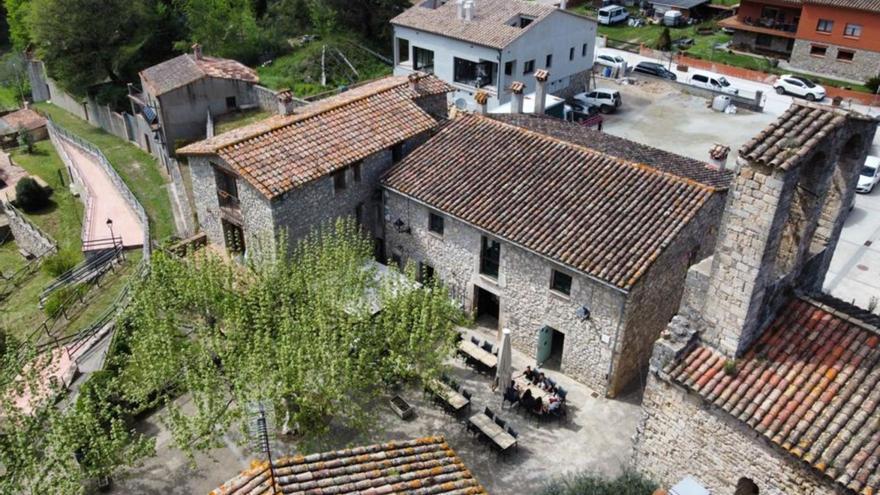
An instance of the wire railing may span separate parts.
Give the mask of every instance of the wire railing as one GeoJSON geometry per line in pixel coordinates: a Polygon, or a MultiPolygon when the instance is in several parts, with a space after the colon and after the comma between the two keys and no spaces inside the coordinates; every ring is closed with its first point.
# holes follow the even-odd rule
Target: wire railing
{"type": "Polygon", "coordinates": [[[107,240],[100,240],[104,246],[103,242],[107,242],[106,247],[106,251],[95,257],[87,260],[59,276],[54,281],[44,288],[40,295],[39,301],[42,308],[50,295],[56,291],[65,288],[90,282],[93,279],[102,275],[111,268],[112,264],[123,255],[123,249],[121,238],[112,238],[112,244],[107,240]]]}

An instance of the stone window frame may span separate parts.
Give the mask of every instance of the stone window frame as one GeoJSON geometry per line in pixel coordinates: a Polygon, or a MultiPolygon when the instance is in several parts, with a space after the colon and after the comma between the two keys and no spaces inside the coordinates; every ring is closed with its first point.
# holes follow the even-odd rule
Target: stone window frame
{"type": "Polygon", "coordinates": [[[442,238],[444,236],[445,228],[445,218],[441,215],[437,213],[433,212],[429,212],[428,217],[428,231],[432,234],[438,236],[442,238]]]}
{"type": "Polygon", "coordinates": [[[811,44],[810,47],[810,53],[809,51],[810,56],[818,58],[826,58],[828,46],[819,44],[811,44]]]}
{"type": "Polygon", "coordinates": [[[855,39],[859,39],[862,34],[863,26],[860,24],[850,23],[845,24],[844,32],[843,36],[847,38],[855,39]]]}
{"type": "Polygon", "coordinates": [[[574,283],[574,277],[570,274],[555,268],[551,268],[550,281],[549,290],[555,295],[566,298],[570,298],[574,283]],[[567,278],[567,291],[562,288],[557,286],[557,277],[559,276],[567,278]]]}
{"type": "Polygon", "coordinates": [[[502,246],[500,241],[492,237],[486,235],[482,235],[480,241],[479,272],[480,275],[491,280],[497,280],[500,276],[501,261],[502,255],[501,250],[502,246]],[[494,244],[497,244],[498,249],[497,250],[498,254],[496,259],[493,260],[486,257],[486,252],[491,252],[494,244]],[[495,273],[493,274],[487,271],[488,266],[487,261],[495,265],[495,273]]]}
{"type": "Polygon", "coordinates": [[[817,21],[816,32],[822,34],[832,34],[835,20],[823,19],[821,18],[817,21]]]}
{"type": "Polygon", "coordinates": [[[855,57],[856,51],[847,49],[842,49],[838,48],[836,56],[836,61],[844,63],[853,63],[855,57]],[[849,58],[842,58],[840,54],[848,54],[849,58]]]}

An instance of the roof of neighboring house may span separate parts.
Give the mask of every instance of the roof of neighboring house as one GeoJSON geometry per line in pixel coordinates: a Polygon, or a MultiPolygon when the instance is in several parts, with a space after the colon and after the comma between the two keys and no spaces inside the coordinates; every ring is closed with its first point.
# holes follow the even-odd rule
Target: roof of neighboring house
{"type": "Polygon", "coordinates": [[[705,345],[697,346],[677,362],[671,363],[666,370],[672,380],[697,393],[703,398],[743,422],[770,441],[842,485],[860,493],[878,493],[880,489],[880,353],[879,318],[869,316],[867,321],[860,319],[869,313],[826,296],[820,300],[793,298],[742,358],[735,360],[735,370],[731,373],[726,357],[705,345]]]}
{"type": "Polygon", "coordinates": [[[732,171],[720,171],[708,167],[706,163],[602,132],[584,126],[574,125],[554,117],[529,114],[491,114],[492,118],[579,145],[629,161],[648,164],[663,171],[691,179],[706,185],[722,189],[728,188],[734,175],[732,171]]]}
{"type": "Polygon", "coordinates": [[[804,0],[803,4],[811,4],[859,10],[877,13],[880,13],[880,0],[804,0]]]}
{"type": "Polygon", "coordinates": [[[418,3],[392,19],[392,24],[437,34],[443,36],[498,49],[504,48],[553,12],[558,11],[579,17],[588,18],[552,6],[518,0],[479,0],[475,2],[474,11],[471,22],[458,18],[456,0],[451,0],[435,8],[427,7],[435,0],[418,1],[418,3]],[[524,28],[508,24],[521,15],[535,20],[524,28]]]}
{"type": "Polygon", "coordinates": [[[583,146],[478,115],[466,115],[457,118],[388,172],[383,182],[386,187],[471,224],[485,231],[625,290],[631,288],[715,192],[714,188],[665,172],[651,165],[629,162],[583,146]]]}
{"type": "Polygon", "coordinates": [[[289,190],[329,174],[369,155],[434,128],[439,123],[414,101],[421,97],[447,93],[452,87],[433,76],[420,75],[414,90],[407,76],[387,77],[296,109],[296,113],[286,116],[276,115],[262,121],[181,148],[178,152],[185,155],[218,155],[241,176],[268,198],[274,198],[289,190]]]}
{"type": "MultiPolygon", "coordinates": [[[[336,495],[381,494],[418,495],[424,494],[473,495],[487,494],[486,490],[480,485],[443,437],[426,437],[408,441],[387,443],[323,453],[282,458],[274,463],[277,486],[285,493],[332,494],[336,495]]],[[[266,462],[244,472],[211,492],[211,495],[254,495],[271,493],[266,462]]]]}
{"type": "Polygon", "coordinates": [[[42,115],[31,109],[25,108],[10,113],[0,117],[0,134],[4,135],[18,132],[19,129],[33,130],[43,127],[47,125],[46,119],[42,115]]]}
{"type": "Polygon", "coordinates": [[[225,59],[205,56],[197,57],[193,54],[187,53],[163,62],[143,70],[140,74],[147,92],[157,96],[182,87],[206,77],[237,80],[253,83],[260,82],[256,71],[234,60],[225,59]]]}
{"type": "Polygon", "coordinates": [[[848,118],[854,118],[872,121],[869,117],[824,105],[806,103],[795,101],[781,116],[744,145],[739,151],[741,157],[760,164],[787,170],[799,165],[804,159],[812,154],[823,138],[844,124],[848,118]]]}
{"type": "Polygon", "coordinates": [[[710,2],[710,0],[652,0],[651,3],[655,5],[669,6],[681,9],[690,9],[710,2]]]}

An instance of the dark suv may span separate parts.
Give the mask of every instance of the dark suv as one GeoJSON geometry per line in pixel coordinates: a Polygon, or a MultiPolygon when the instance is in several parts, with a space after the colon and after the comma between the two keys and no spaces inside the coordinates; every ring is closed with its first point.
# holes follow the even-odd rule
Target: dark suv
{"type": "Polygon", "coordinates": [[[640,62],[634,67],[633,71],[642,73],[666,79],[675,80],[677,79],[676,74],[668,70],[659,63],[649,62],[640,62]]]}

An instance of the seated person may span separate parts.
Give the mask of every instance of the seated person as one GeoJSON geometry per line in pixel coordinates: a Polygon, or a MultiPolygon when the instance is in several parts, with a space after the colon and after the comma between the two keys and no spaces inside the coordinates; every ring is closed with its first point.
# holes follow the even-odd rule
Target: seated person
{"type": "Polygon", "coordinates": [[[528,410],[534,407],[534,399],[532,394],[530,390],[526,388],[526,391],[522,395],[519,400],[520,405],[528,410]]]}
{"type": "Polygon", "coordinates": [[[513,404],[515,404],[519,399],[519,394],[517,388],[512,381],[506,390],[504,394],[504,400],[513,404]]]}
{"type": "Polygon", "coordinates": [[[546,411],[549,413],[553,414],[557,414],[558,413],[561,406],[561,401],[557,398],[551,398],[546,411]]]}
{"type": "Polygon", "coordinates": [[[532,410],[536,413],[540,414],[544,412],[544,406],[542,402],[542,399],[543,398],[539,397],[535,399],[534,406],[532,410]]]}
{"type": "Polygon", "coordinates": [[[538,372],[534,377],[532,381],[533,385],[539,385],[543,383],[545,379],[543,372],[538,372]]]}
{"type": "Polygon", "coordinates": [[[531,368],[530,366],[526,366],[526,368],[522,375],[527,381],[531,381],[534,377],[535,373],[531,368]]]}

